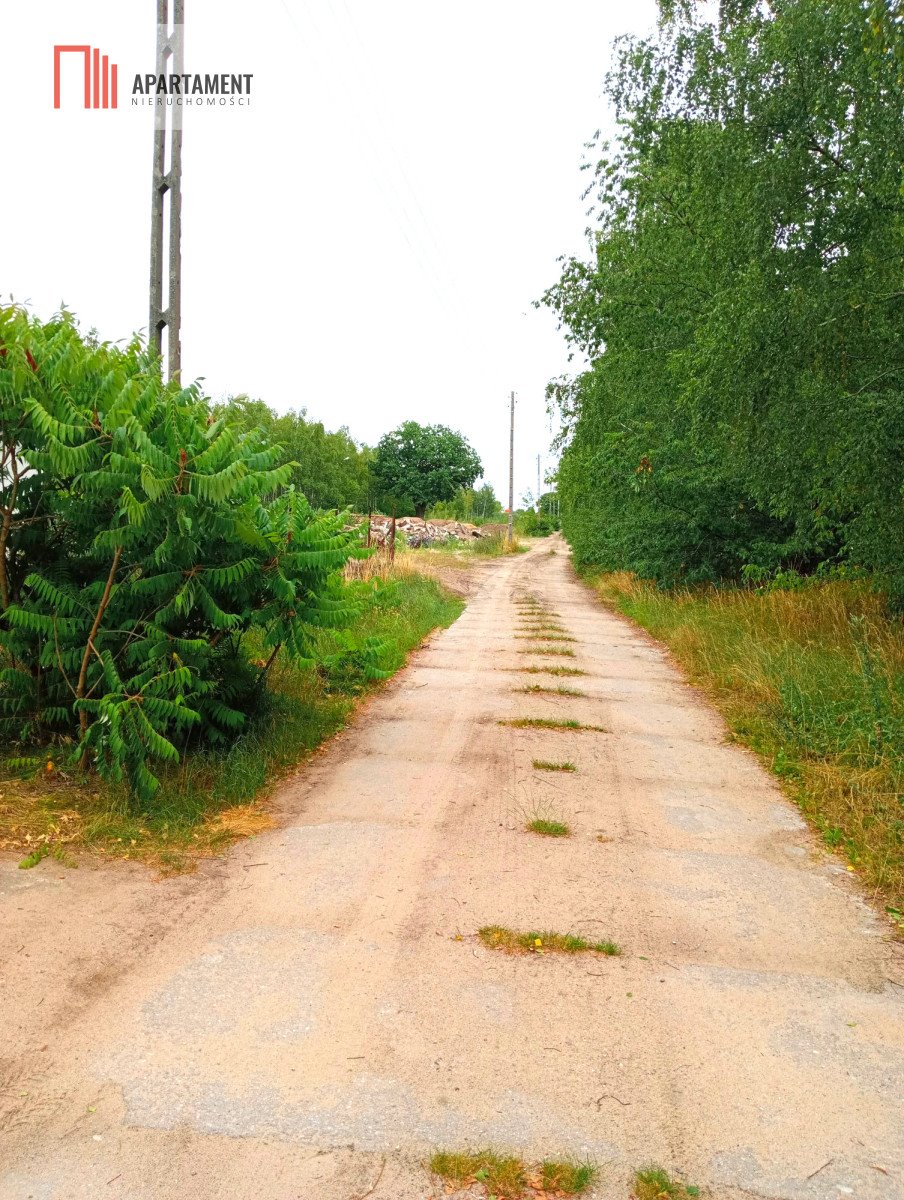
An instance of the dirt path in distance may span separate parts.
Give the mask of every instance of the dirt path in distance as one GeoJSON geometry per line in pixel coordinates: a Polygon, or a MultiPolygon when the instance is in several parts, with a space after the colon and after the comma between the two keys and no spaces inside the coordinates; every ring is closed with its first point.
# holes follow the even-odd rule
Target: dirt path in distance
{"type": "Polygon", "coordinates": [[[464,616],[428,644],[345,732],[280,790],[283,824],[184,878],[157,881],[137,866],[64,871],[49,860],[31,872],[0,863],[1,1063],[0,1200],[422,1200],[445,1193],[423,1166],[432,1149],[493,1146],[538,1158],[587,1156],[603,1167],[593,1197],[627,1200],[632,1170],[655,1161],[690,1179],[719,1200],[887,1200],[904,1197],[904,985],[898,948],[841,866],[819,849],[796,812],[750,755],[726,742],[722,723],[650,640],[598,605],[571,572],[565,544],[557,538],[486,566],[464,616]],[[623,956],[506,955],[483,947],[475,931],[489,924],[576,933],[619,943],[623,956]],[[572,655],[536,655],[519,631],[518,599],[534,595],[566,629],[572,655]],[[574,719],[606,732],[518,729],[498,724],[519,717],[574,719]],[[571,837],[545,840],[524,830],[537,815],[568,823],[571,837]],[[533,759],[572,761],[574,773],[538,772],[533,759]],[[544,664],[586,672],[570,678],[520,672],[544,664]],[[535,683],[579,689],[580,696],[516,691],[535,683]]]}

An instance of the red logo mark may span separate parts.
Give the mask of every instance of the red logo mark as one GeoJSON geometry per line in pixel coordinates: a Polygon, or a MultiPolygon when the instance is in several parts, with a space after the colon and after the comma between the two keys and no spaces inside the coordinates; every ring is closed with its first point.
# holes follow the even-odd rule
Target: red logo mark
{"type": "Polygon", "coordinates": [[[61,108],[61,58],[64,53],[81,53],[84,59],[84,109],[118,108],[118,65],[110,63],[108,54],[101,55],[99,50],[88,45],[54,45],[54,109],[61,108]]]}

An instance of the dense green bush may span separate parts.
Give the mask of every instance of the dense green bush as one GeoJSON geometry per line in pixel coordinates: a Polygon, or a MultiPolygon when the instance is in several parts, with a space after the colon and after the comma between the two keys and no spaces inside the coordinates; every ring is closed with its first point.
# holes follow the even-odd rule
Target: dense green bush
{"type": "Polygon", "coordinates": [[[555,519],[547,513],[535,511],[532,507],[516,511],[514,520],[515,531],[519,534],[527,537],[544,537],[549,535],[557,529],[558,525],[555,519]]]}
{"type": "Polygon", "coordinates": [[[898,595],[904,594],[904,356],[901,267],[904,250],[904,28],[899,11],[881,0],[790,0],[780,5],[748,0],[711,7],[662,1],[659,31],[652,39],[624,41],[607,88],[619,121],[616,144],[600,147],[592,191],[596,223],[591,261],[570,260],[544,300],[558,313],[574,349],[591,360],[587,371],[550,387],[566,418],[566,446],[559,478],[563,524],[579,562],[623,568],[670,582],[738,577],[743,567],[809,572],[822,562],[848,562],[882,574],[898,595]]]}
{"type": "Polygon", "coordinates": [[[143,803],[151,800],[157,787],[153,760],[175,761],[185,745],[231,740],[260,702],[270,664],[281,647],[300,661],[310,658],[313,632],[344,623],[355,611],[338,571],[358,549],[358,534],[345,530],[342,514],[315,515],[304,496],[288,485],[293,464],[276,465],[280,449],[213,412],[195,386],[163,385],[158,365],[136,341],[122,348],[82,338],[72,318],[65,314],[44,326],[17,308],[0,309],[0,728],[5,738],[26,744],[53,737],[70,742],[84,767],[93,762],[105,777],[125,781],[143,803]],[[251,662],[245,649],[251,633],[264,656],[251,662]]]}

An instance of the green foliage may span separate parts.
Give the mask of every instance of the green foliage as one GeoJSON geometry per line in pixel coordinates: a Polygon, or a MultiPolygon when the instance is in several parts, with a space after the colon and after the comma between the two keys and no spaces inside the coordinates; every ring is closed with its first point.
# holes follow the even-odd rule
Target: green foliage
{"type": "Polygon", "coordinates": [[[175,763],[187,745],[225,744],[235,738],[261,700],[270,663],[281,647],[301,664],[313,662],[312,639],[322,628],[341,627],[354,616],[357,602],[338,574],[350,555],[363,553],[341,514],[317,515],[290,482],[293,468],[266,437],[243,429],[226,414],[214,415],[196,386],[163,385],[158,365],[136,341],[122,348],[83,339],[67,313],[44,325],[14,307],[0,311],[0,728],[7,739],[26,742],[54,736],[76,744],[79,757],[148,805],[158,789],[157,763],[175,763]],[[267,659],[250,663],[243,642],[252,631],[259,635],[267,659]]]}
{"type": "Polygon", "coordinates": [[[470,487],[462,487],[450,500],[437,502],[429,507],[427,514],[428,518],[447,519],[457,520],[479,525],[502,521],[504,511],[490,484],[485,484],[476,490],[470,487]]]}
{"type": "Polygon", "coordinates": [[[542,511],[538,512],[531,508],[524,510],[519,510],[515,513],[514,526],[517,533],[527,537],[546,537],[558,528],[557,520],[542,511]]]}
{"type": "Polygon", "coordinates": [[[368,447],[357,445],[345,427],[333,432],[326,431],[322,423],[308,420],[304,409],[279,415],[263,403],[241,396],[231,399],[217,410],[238,422],[243,429],[263,438],[266,444],[277,448],[277,463],[291,465],[291,483],[304,494],[315,509],[352,507],[356,512],[367,512],[374,508],[373,485],[369,468],[374,453],[368,447]]]}
{"type": "Polygon", "coordinates": [[[633,1193],[636,1200],[687,1200],[700,1195],[700,1189],[693,1185],[687,1185],[680,1181],[671,1177],[668,1172],[658,1166],[652,1166],[636,1172],[634,1180],[633,1193]]]}
{"type": "Polygon", "coordinates": [[[411,506],[417,516],[424,516],[428,507],[442,501],[450,501],[461,488],[470,488],[482,471],[481,462],[473,449],[461,435],[442,425],[424,426],[409,420],[381,439],[377,447],[372,469],[376,487],[381,495],[381,502],[386,508],[394,505],[402,511],[411,506]]]}
{"type": "Polygon", "coordinates": [[[616,144],[599,146],[592,168],[596,226],[591,261],[570,260],[544,301],[559,315],[574,350],[590,359],[587,371],[549,387],[565,418],[567,443],[559,475],[563,525],[578,560],[669,582],[736,578],[744,566],[809,574],[820,562],[844,561],[884,575],[898,595],[904,594],[904,343],[900,337],[904,240],[904,121],[904,41],[899,12],[881,0],[792,0],[782,4],[723,4],[711,19],[705,6],[674,3],[653,39],[624,41],[607,87],[620,124],[616,144]]]}

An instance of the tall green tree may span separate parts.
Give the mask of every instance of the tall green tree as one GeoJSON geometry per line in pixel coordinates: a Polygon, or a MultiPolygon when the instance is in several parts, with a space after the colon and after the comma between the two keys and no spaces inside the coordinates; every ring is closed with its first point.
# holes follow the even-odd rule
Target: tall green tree
{"type": "Polygon", "coordinates": [[[563,523],[579,558],[670,580],[736,577],[744,566],[812,568],[842,559],[881,573],[893,589],[904,593],[904,358],[901,263],[904,258],[904,28],[899,10],[881,0],[787,0],[780,4],[735,0],[718,11],[691,2],[662,4],[657,36],[623,42],[607,88],[619,125],[615,144],[598,146],[592,189],[595,219],[591,258],[566,262],[560,281],[545,297],[589,367],[577,377],[555,381],[549,392],[564,414],[566,447],[559,478],[563,523]]]}
{"type": "Polygon", "coordinates": [[[470,488],[482,471],[482,465],[477,454],[461,434],[441,425],[424,426],[409,420],[382,438],[378,444],[372,466],[375,484],[383,499],[400,507],[410,506],[416,515],[423,517],[428,507],[442,501],[451,501],[461,488],[470,488]]]}

